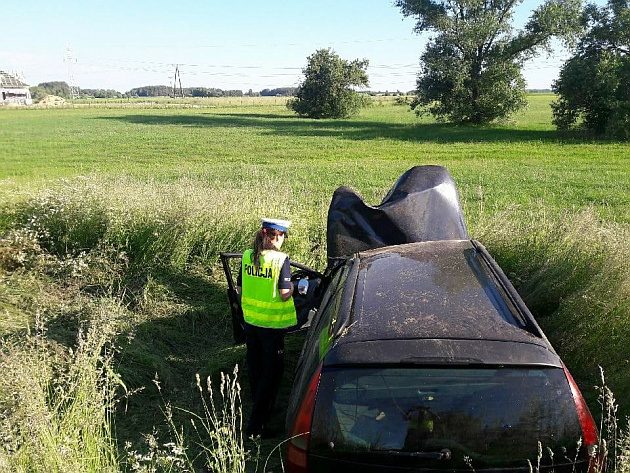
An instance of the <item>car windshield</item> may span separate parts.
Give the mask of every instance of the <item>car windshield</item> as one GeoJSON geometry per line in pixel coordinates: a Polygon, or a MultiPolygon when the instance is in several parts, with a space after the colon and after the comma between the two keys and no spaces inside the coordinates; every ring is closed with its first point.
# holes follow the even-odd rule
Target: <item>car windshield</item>
{"type": "Polygon", "coordinates": [[[311,434],[313,451],[321,455],[351,458],[360,455],[377,458],[393,455],[424,463],[431,462],[443,468],[525,467],[528,459],[532,465],[566,464],[574,461],[581,430],[568,384],[561,368],[394,368],[330,369],[324,372],[320,383],[311,434]],[[447,451],[450,458],[438,458],[441,451],[447,451]]]}

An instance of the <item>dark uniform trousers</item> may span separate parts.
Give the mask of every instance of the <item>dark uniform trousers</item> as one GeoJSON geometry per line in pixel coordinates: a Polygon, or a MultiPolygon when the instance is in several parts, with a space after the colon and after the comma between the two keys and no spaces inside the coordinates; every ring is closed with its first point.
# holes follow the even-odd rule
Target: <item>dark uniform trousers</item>
{"type": "Polygon", "coordinates": [[[247,349],[247,362],[253,405],[246,432],[247,436],[262,434],[265,425],[271,417],[284,369],[284,339],[286,330],[282,329],[264,328],[245,324],[245,330],[247,349]]]}

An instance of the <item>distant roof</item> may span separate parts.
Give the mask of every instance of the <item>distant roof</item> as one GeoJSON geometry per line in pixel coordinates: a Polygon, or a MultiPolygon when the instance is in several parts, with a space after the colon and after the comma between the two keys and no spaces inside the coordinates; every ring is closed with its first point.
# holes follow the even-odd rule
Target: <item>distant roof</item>
{"type": "Polygon", "coordinates": [[[25,88],[30,87],[16,77],[4,71],[0,71],[0,87],[7,88],[25,88]]]}

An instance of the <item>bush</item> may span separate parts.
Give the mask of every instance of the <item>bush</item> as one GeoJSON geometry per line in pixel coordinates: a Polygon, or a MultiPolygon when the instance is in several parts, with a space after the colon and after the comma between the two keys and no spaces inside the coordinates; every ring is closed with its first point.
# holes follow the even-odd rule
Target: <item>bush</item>
{"type": "Polygon", "coordinates": [[[368,86],[368,80],[366,69],[368,65],[368,61],[364,59],[363,61],[355,60],[351,62],[342,59],[330,49],[322,49],[309,56],[307,66],[303,71],[305,78],[298,88],[295,97],[286,104],[289,109],[295,111],[298,115],[313,118],[343,118],[355,114],[368,103],[366,97],[356,92],[352,87],[368,86]]]}

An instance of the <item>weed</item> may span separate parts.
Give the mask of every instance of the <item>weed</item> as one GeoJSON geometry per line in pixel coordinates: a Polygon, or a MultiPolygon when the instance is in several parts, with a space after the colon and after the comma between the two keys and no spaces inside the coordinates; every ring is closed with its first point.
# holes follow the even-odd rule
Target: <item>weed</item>
{"type": "Polygon", "coordinates": [[[602,471],[609,471],[615,473],[626,473],[630,472],[630,418],[626,418],[626,425],[624,429],[619,426],[618,405],[614,394],[607,384],[604,374],[604,370],[600,367],[599,373],[600,377],[600,383],[596,388],[601,415],[599,428],[600,432],[600,442],[598,448],[597,457],[599,460],[599,469],[602,471]]]}
{"type": "MultiPolygon", "coordinates": [[[[127,448],[127,457],[133,469],[140,471],[155,471],[160,466],[162,472],[166,465],[169,470],[177,467],[176,471],[195,471],[196,458],[189,458],[190,442],[194,442],[200,450],[204,465],[212,472],[223,473],[244,473],[248,453],[245,449],[242,432],[241,390],[238,381],[238,365],[236,365],[231,376],[222,372],[218,390],[214,388],[209,376],[204,387],[200,376],[196,374],[196,384],[202,407],[201,415],[186,408],[177,407],[173,408],[169,403],[165,403],[164,414],[173,441],[160,446],[155,432],[145,438],[149,449],[148,453],[140,454],[127,448]],[[188,417],[196,438],[192,440],[185,437],[183,427],[176,425],[173,415],[173,409],[183,412],[188,417]]],[[[160,394],[162,389],[158,376],[153,381],[160,394]]]]}
{"type": "Polygon", "coordinates": [[[92,323],[79,336],[75,349],[65,350],[46,340],[43,324],[39,323],[36,332],[22,340],[4,341],[0,358],[0,365],[3,375],[0,379],[0,422],[3,439],[0,455],[0,464],[8,466],[10,471],[22,472],[99,472],[118,471],[116,442],[112,430],[112,413],[115,408],[116,392],[125,385],[111,369],[113,352],[110,343],[114,324],[110,323],[122,309],[113,302],[96,307],[92,323]]]}
{"type": "Polygon", "coordinates": [[[237,379],[238,365],[235,365],[232,377],[221,372],[221,381],[219,387],[220,398],[215,402],[211,379],[207,377],[206,388],[207,402],[205,398],[199,375],[197,378],[197,385],[202,401],[204,413],[203,417],[197,415],[200,427],[193,423],[195,430],[199,436],[206,459],[206,464],[211,470],[220,473],[244,473],[246,454],[243,442],[242,413],[241,407],[240,386],[237,379]],[[204,437],[210,441],[209,445],[205,444],[204,437]]]}

